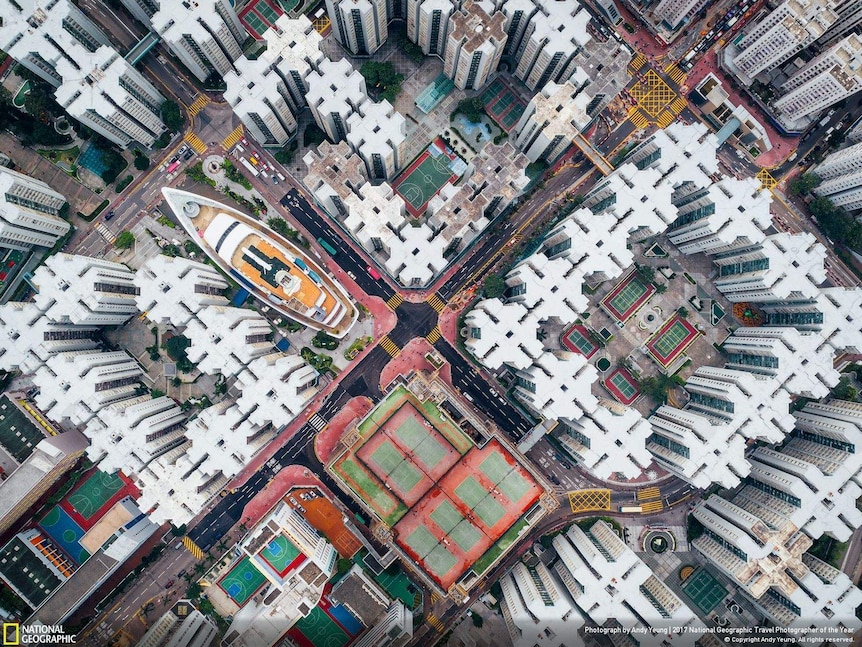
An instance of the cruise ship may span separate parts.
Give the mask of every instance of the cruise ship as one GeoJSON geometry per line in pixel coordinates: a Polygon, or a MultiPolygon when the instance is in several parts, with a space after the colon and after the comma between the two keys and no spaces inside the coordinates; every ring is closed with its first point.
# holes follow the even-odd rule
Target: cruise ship
{"type": "Polygon", "coordinates": [[[343,338],[358,318],[358,310],[343,287],[302,250],[255,219],[223,204],[193,193],[171,188],[163,188],[162,192],[169,206],[181,224],[210,258],[251,294],[280,313],[316,330],[321,330],[337,338],[343,338]]]}

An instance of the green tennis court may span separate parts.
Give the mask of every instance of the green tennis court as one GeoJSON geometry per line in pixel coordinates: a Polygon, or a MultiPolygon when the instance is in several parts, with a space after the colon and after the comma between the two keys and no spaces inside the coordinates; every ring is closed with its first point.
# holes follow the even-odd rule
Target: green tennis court
{"type": "Polygon", "coordinates": [[[599,348],[597,344],[590,339],[588,331],[584,325],[574,324],[568,331],[564,332],[561,340],[564,346],[569,350],[573,352],[577,352],[589,359],[596,353],[599,348]]]}
{"type": "Polygon", "coordinates": [[[259,554],[276,572],[283,576],[297,557],[302,553],[289,539],[282,535],[277,535],[259,554]]]}
{"type": "Polygon", "coordinates": [[[632,273],[608,295],[601,302],[610,313],[621,322],[627,321],[648,298],[656,290],[653,286],[645,284],[638,279],[635,273],[632,273]]]}
{"type": "Polygon", "coordinates": [[[480,469],[494,485],[500,483],[509,473],[513,469],[499,453],[495,452],[488,455],[480,464],[480,469]]]}
{"type": "Polygon", "coordinates": [[[219,581],[218,586],[240,606],[244,605],[267,580],[254,566],[249,557],[244,557],[219,581]]]}
{"type": "Polygon", "coordinates": [[[436,539],[428,529],[424,525],[419,525],[411,534],[406,537],[405,542],[420,559],[424,559],[435,547],[438,543],[436,539]]]}
{"type": "Polygon", "coordinates": [[[453,555],[442,545],[438,544],[424,559],[426,568],[436,575],[441,580],[452,568],[459,560],[453,555]]]}
{"type": "Polygon", "coordinates": [[[467,476],[462,483],[455,488],[455,494],[466,504],[468,508],[473,509],[488,495],[488,491],[472,476],[467,476]]]}
{"type": "Polygon", "coordinates": [[[452,530],[449,534],[451,538],[463,551],[468,552],[483,538],[483,533],[467,520],[463,520],[456,526],[452,530]]]}
{"type": "Polygon", "coordinates": [[[267,21],[271,24],[276,22],[275,21],[279,18],[280,14],[267,3],[266,0],[262,0],[255,4],[255,10],[267,21]]]}
{"type": "Polygon", "coordinates": [[[716,577],[711,574],[706,568],[700,568],[685,581],[682,585],[683,590],[701,611],[703,615],[709,614],[727,595],[728,591],[723,587],[716,577]]]}
{"type": "Polygon", "coordinates": [[[308,640],[315,647],[342,647],[349,642],[350,638],[330,617],[327,613],[318,606],[315,606],[307,617],[302,618],[294,625],[308,640]]]}
{"type": "Polygon", "coordinates": [[[662,326],[645,345],[652,355],[662,366],[667,367],[686,349],[699,334],[698,330],[690,323],[677,314],[662,326]]]}
{"type": "Polygon", "coordinates": [[[430,514],[431,519],[438,525],[446,535],[463,520],[463,516],[458,511],[449,501],[444,499],[430,514]]]}
{"type": "Polygon", "coordinates": [[[420,421],[413,417],[409,417],[395,430],[395,434],[415,455],[424,465],[426,469],[434,468],[447,454],[447,447],[442,445],[438,435],[435,431],[429,431],[420,421]]]}
{"type": "Polygon", "coordinates": [[[95,470],[92,476],[74,492],[68,498],[69,504],[85,519],[90,519],[126,484],[116,473],[108,474],[99,470],[95,470]]]}
{"type": "Polygon", "coordinates": [[[677,346],[688,336],[689,332],[682,322],[677,321],[670,327],[658,338],[654,342],[653,347],[662,357],[666,357],[670,355],[677,346]]]}
{"type": "Polygon", "coordinates": [[[405,493],[413,489],[422,478],[423,474],[406,460],[403,454],[387,439],[372,453],[371,459],[394,484],[401,491],[405,493]]]}
{"type": "Polygon", "coordinates": [[[633,385],[620,373],[615,373],[609,380],[620,393],[626,398],[634,396],[637,392],[637,387],[633,385]]]}
{"type": "Polygon", "coordinates": [[[506,513],[506,509],[489,494],[473,508],[474,512],[486,526],[490,528],[496,525],[503,517],[506,513]]]}
{"type": "Polygon", "coordinates": [[[497,486],[499,489],[508,499],[514,503],[518,502],[531,488],[530,484],[516,471],[512,470],[497,486]]]}

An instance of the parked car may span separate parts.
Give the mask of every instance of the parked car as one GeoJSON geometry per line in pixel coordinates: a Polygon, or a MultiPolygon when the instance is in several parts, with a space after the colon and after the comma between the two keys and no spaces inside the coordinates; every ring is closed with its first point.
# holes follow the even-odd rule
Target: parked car
{"type": "Polygon", "coordinates": [[[105,221],[108,221],[112,219],[115,215],[115,214],[114,210],[110,210],[106,216],[105,217],[105,221]]]}

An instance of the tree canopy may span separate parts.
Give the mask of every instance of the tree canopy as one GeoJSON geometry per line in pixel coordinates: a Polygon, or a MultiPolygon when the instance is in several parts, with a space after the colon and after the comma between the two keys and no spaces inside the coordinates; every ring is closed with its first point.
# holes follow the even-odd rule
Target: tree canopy
{"type": "Polygon", "coordinates": [[[401,73],[396,72],[391,62],[385,62],[381,63],[373,61],[368,61],[361,66],[360,73],[365,79],[371,93],[381,99],[385,99],[392,103],[400,92],[404,77],[401,73]]]}
{"type": "Polygon", "coordinates": [[[119,249],[126,249],[131,248],[134,244],[136,239],[133,233],[126,230],[119,233],[114,242],[114,246],[119,249]]]}
{"type": "Polygon", "coordinates": [[[167,128],[172,132],[177,132],[183,127],[184,119],[178,104],[175,101],[167,100],[162,103],[161,108],[162,120],[167,128]]]}

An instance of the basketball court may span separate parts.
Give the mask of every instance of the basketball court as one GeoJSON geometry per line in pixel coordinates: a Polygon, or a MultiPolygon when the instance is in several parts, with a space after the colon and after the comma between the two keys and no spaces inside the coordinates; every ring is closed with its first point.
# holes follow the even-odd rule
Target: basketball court
{"type": "Polygon", "coordinates": [[[238,14],[240,20],[252,37],[257,40],[261,40],[263,35],[277,20],[284,12],[275,0],[253,0],[241,10],[238,14]]]}
{"type": "Polygon", "coordinates": [[[344,647],[352,638],[320,607],[316,605],[306,617],[300,619],[289,632],[290,637],[304,647],[344,647]]]}
{"type": "Polygon", "coordinates": [[[305,560],[304,556],[301,552],[286,536],[278,534],[257,554],[282,578],[296,566],[305,560]]]}
{"type": "Polygon", "coordinates": [[[673,364],[676,360],[700,334],[698,330],[677,312],[673,317],[663,324],[661,328],[654,334],[645,345],[654,360],[666,369],[673,364]]]}
{"type": "Polygon", "coordinates": [[[407,210],[415,218],[423,215],[429,201],[448,183],[456,183],[466,168],[466,164],[438,137],[416,159],[393,183],[392,187],[405,201],[407,210]]]}
{"type": "Polygon", "coordinates": [[[96,469],[89,478],[67,497],[67,501],[80,516],[87,520],[91,519],[108,504],[112,502],[113,497],[127,484],[117,473],[109,474],[96,469]]]}
{"type": "Polygon", "coordinates": [[[636,380],[625,368],[617,367],[608,377],[603,384],[613,396],[620,402],[628,406],[635,401],[640,394],[636,380]]]}
{"type": "Polygon", "coordinates": [[[218,583],[219,588],[225,592],[238,606],[242,607],[263,585],[267,580],[254,566],[249,557],[242,557],[225,575],[218,583]]]}
{"type": "Polygon", "coordinates": [[[620,323],[625,323],[644,305],[655,292],[655,287],[651,284],[642,282],[637,276],[636,272],[632,272],[615,287],[601,302],[601,306],[620,323]]]}
{"type": "Polygon", "coordinates": [[[568,350],[582,355],[589,359],[596,353],[599,348],[598,344],[592,341],[588,329],[584,326],[576,323],[563,333],[561,340],[564,347],[568,350]]]}
{"type": "Polygon", "coordinates": [[[728,592],[722,585],[717,578],[710,573],[706,568],[700,568],[682,584],[682,589],[698,608],[703,616],[707,615],[727,596],[728,592]]]}
{"type": "Polygon", "coordinates": [[[45,533],[49,535],[56,545],[60,547],[76,564],[80,565],[90,557],[90,554],[80,543],[86,532],[58,505],[54,505],[38,524],[45,533]]]}

